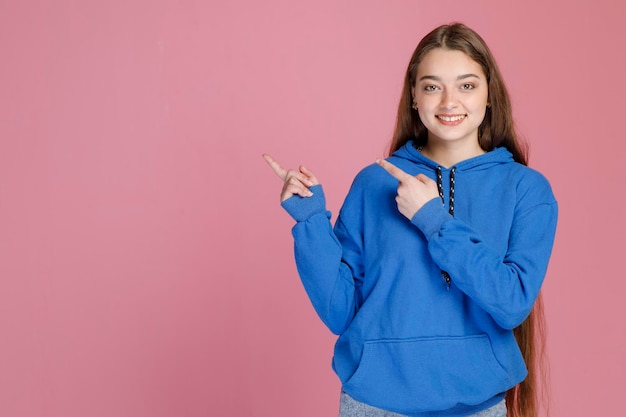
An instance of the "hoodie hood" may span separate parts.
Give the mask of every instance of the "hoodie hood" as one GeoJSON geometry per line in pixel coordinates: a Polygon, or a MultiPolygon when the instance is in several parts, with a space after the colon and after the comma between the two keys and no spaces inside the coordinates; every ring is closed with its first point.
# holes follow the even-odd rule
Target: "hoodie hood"
{"type": "MultiPolygon", "coordinates": [[[[454,168],[458,171],[489,169],[495,165],[514,162],[513,156],[506,148],[500,147],[486,153],[460,162],[449,168],[450,169],[454,168]]],[[[391,155],[395,157],[407,160],[411,162],[426,166],[432,170],[436,170],[439,167],[446,169],[436,162],[423,155],[416,147],[413,140],[412,139],[391,155]]]]}

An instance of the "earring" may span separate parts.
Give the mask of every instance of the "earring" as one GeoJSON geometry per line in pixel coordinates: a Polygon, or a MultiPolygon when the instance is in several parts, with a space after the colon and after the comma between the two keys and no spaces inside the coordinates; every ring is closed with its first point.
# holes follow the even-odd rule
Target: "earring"
{"type": "Polygon", "coordinates": [[[413,101],[412,107],[414,110],[418,110],[418,107],[416,101],[413,101]]]}

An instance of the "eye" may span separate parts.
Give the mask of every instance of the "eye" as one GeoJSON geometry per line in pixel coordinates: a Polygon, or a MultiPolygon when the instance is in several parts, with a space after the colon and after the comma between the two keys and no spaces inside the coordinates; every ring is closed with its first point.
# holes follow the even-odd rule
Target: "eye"
{"type": "Polygon", "coordinates": [[[475,88],[476,87],[472,84],[470,83],[466,83],[461,86],[461,89],[466,90],[471,90],[475,88]]]}
{"type": "Polygon", "coordinates": [[[438,88],[434,85],[428,85],[424,86],[424,91],[426,91],[431,92],[436,90],[438,88]]]}

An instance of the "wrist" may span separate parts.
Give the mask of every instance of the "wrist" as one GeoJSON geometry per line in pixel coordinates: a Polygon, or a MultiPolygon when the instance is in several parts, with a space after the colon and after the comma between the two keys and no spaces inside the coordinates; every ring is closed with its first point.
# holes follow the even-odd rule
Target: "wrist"
{"type": "Polygon", "coordinates": [[[312,194],[310,197],[302,197],[298,195],[294,195],[281,202],[281,205],[293,219],[299,222],[305,221],[315,214],[326,212],[325,196],[321,184],[317,184],[309,188],[312,194]]]}

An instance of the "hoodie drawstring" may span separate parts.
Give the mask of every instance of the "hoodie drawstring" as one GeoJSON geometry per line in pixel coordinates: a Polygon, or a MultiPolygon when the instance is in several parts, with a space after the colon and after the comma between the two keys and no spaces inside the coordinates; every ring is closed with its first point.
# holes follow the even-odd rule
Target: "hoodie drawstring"
{"type": "MultiPolygon", "coordinates": [[[[449,214],[454,216],[454,203],[455,181],[455,177],[456,167],[453,167],[450,172],[450,182],[449,205],[449,214]]],[[[442,170],[441,166],[437,166],[436,170],[437,184],[439,195],[445,207],[445,200],[443,191],[442,180],[442,170]]],[[[446,289],[449,290],[451,281],[450,275],[445,270],[441,270],[442,277],[446,284],[446,289]]]]}

